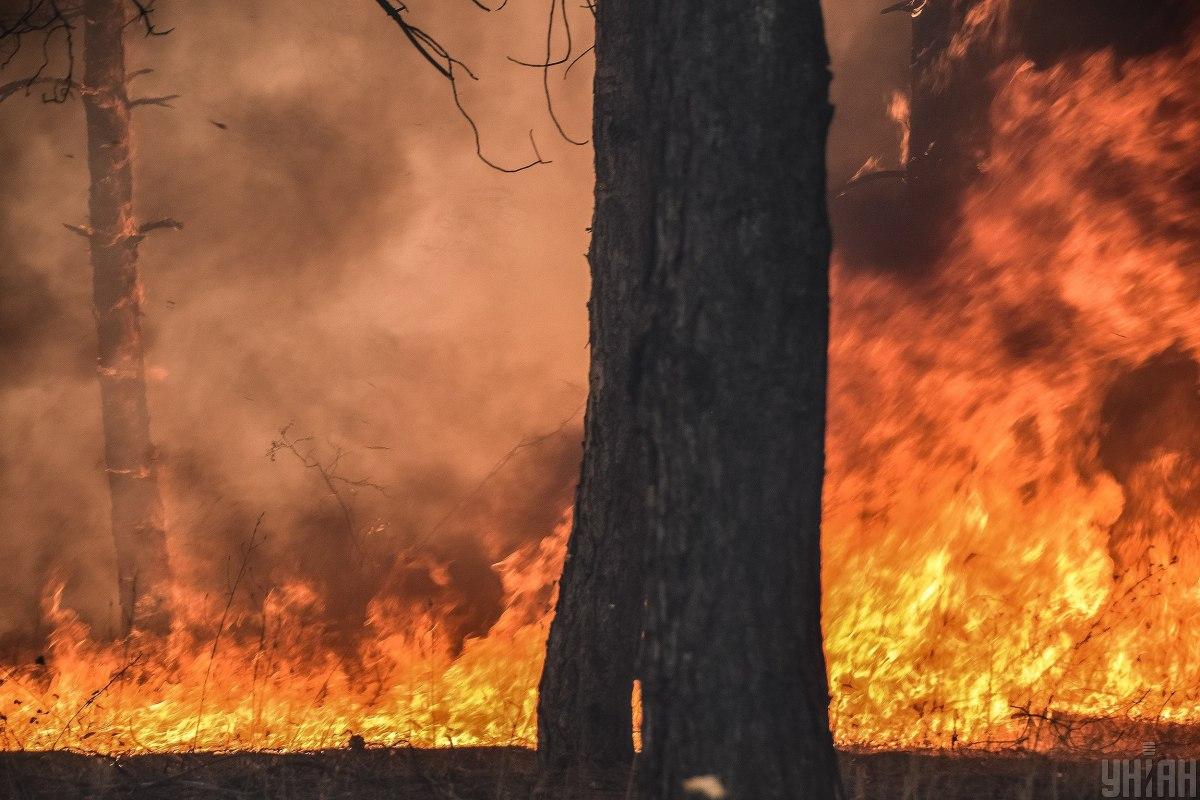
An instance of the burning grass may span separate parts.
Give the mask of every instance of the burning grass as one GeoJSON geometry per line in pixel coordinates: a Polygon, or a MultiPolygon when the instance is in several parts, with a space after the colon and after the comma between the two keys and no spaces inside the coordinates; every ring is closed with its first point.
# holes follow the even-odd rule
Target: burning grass
{"type": "Polygon", "coordinates": [[[300,584],[271,591],[257,610],[229,613],[208,598],[176,599],[177,612],[169,635],[134,634],[118,642],[97,642],[84,624],[52,598],[47,612],[55,627],[46,652],[31,663],[0,672],[0,748],[7,750],[73,750],[107,755],[199,751],[302,751],[338,746],[354,734],[375,745],[437,747],[526,745],[533,742],[537,680],[553,601],[552,585],[559,571],[570,515],[554,534],[497,565],[505,584],[507,608],[486,638],[469,639],[457,654],[439,637],[438,609],[423,617],[380,603],[372,607],[366,629],[347,647],[332,646],[316,596],[300,584]]]}

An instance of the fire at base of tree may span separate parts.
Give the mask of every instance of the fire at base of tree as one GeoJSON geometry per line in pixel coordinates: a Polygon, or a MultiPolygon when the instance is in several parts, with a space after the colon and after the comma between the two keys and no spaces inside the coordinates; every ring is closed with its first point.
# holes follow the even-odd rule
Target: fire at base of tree
{"type": "Polygon", "coordinates": [[[1185,796],[1200,747],[1200,653],[1189,627],[1200,603],[1200,9],[1184,0],[1142,4],[1037,0],[927,0],[897,4],[695,0],[317,4],[271,1],[235,12],[216,0],[0,0],[0,552],[11,579],[0,614],[0,797],[412,797],[875,798],[1185,796]]]}

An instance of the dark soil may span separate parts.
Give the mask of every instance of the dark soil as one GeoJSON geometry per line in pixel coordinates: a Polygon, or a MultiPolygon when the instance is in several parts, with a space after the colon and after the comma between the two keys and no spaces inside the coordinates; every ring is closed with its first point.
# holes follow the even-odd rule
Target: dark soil
{"type": "MultiPolygon", "coordinates": [[[[532,795],[533,752],[515,748],[492,748],[431,750],[367,748],[295,754],[240,753],[159,755],[112,758],[63,752],[0,754],[0,800],[194,800],[214,798],[245,800],[524,800],[532,795]]],[[[848,800],[1092,800],[1100,795],[1100,765],[1092,760],[1071,761],[1031,755],[949,755],[894,753],[842,754],[842,772],[848,800]]],[[[628,791],[621,788],[564,794],[561,800],[624,800],[628,791]]],[[[613,787],[628,787],[628,775],[613,776],[613,787]]]]}

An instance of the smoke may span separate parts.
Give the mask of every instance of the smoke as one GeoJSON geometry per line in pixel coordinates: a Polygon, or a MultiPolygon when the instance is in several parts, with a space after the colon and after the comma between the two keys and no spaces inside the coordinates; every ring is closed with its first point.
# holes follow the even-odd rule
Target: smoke
{"type": "MultiPolygon", "coordinates": [[[[131,96],[179,94],[173,111],[149,106],[135,111],[135,208],[142,219],[179,218],[184,231],[154,236],[141,247],[153,436],[160,448],[174,568],[199,591],[224,593],[259,513],[266,542],[255,554],[248,587],[302,580],[322,594],[332,625],[352,629],[369,599],[383,589],[446,606],[461,636],[483,633],[501,610],[500,580],[490,565],[550,532],[569,502],[577,469],[586,368],[586,230],[590,221],[590,151],[563,142],[547,119],[540,72],[511,64],[507,55],[537,62],[539,33],[526,12],[490,15],[414,8],[414,17],[481,77],[461,92],[481,128],[486,155],[502,165],[528,159],[531,127],[550,166],[511,176],[478,161],[470,128],[454,109],[447,84],[373,5],[262,3],[236,8],[215,1],[160,4],[160,27],[176,29],[168,38],[129,38],[129,69],[154,68],[131,83],[131,96]],[[358,486],[336,481],[339,497],[294,453],[267,451],[288,424],[300,451],[358,486]]],[[[0,630],[12,642],[40,636],[38,601],[54,580],[66,580],[66,598],[102,635],[115,628],[114,568],[103,474],[86,248],[60,224],[86,220],[85,127],[78,104],[42,105],[36,91],[0,105],[0,260],[0,539],[9,567],[0,630]]],[[[587,131],[588,59],[554,90],[563,124],[587,131]]],[[[4,80],[22,75],[19,59],[4,80]]]]}
{"type": "MultiPolygon", "coordinates": [[[[831,88],[831,99],[835,108],[827,156],[831,189],[838,190],[870,159],[875,158],[886,168],[898,167],[903,131],[887,114],[894,94],[908,95],[911,36],[911,19],[905,14],[879,15],[880,9],[886,5],[870,0],[823,2],[834,81],[831,88]]],[[[844,230],[835,230],[835,234],[845,234],[844,230]]]]}

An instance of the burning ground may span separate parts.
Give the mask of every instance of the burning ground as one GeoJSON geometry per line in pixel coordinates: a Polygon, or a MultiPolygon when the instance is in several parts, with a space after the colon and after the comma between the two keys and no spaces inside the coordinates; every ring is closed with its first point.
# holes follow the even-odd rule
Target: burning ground
{"type": "MultiPolygon", "coordinates": [[[[250,749],[305,750],[343,744],[352,733],[375,745],[530,744],[537,674],[577,469],[586,354],[584,332],[590,153],[564,142],[545,119],[541,82],[505,56],[539,60],[539,10],[520,6],[483,26],[469,11],[429,10],[427,28],[447,31],[483,78],[468,97],[492,159],[523,163],[530,124],[548,165],[510,176],[483,168],[441,82],[372,12],[270,2],[234,12],[212,1],[162,7],[175,34],[137,45],[133,67],[153,66],[145,92],[182,94],[175,109],[138,111],[138,206],[146,217],[176,216],[187,226],[144,247],[154,434],[163,454],[177,618],[169,636],[120,636],[95,399],[85,253],[59,223],[81,219],[85,186],[78,110],[13,99],[3,105],[0,306],[0,493],[9,584],[0,608],[5,643],[0,744],[8,749],[150,752],[250,749]]],[[[1137,46],[1105,34],[1057,49],[1024,34],[1025,3],[984,2],[944,66],[1001,51],[988,75],[987,150],[953,207],[949,238],[935,247],[902,247],[906,234],[928,228],[887,182],[852,189],[838,206],[825,541],[825,624],[837,738],[850,747],[1122,748],[1148,724],[1193,724],[1200,715],[1200,661],[1184,626],[1197,606],[1196,500],[1200,439],[1198,308],[1200,44],[1193,29],[1137,46]]],[[[858,2],[829,9],[841,115],[830,152],[832,185],[839,188],[869,156],[896,167],[907,138],[907,24],[858,2]]],[[[562,117],[584,131],[590,66],[585,59],[562,84],[562,117]]]]}

